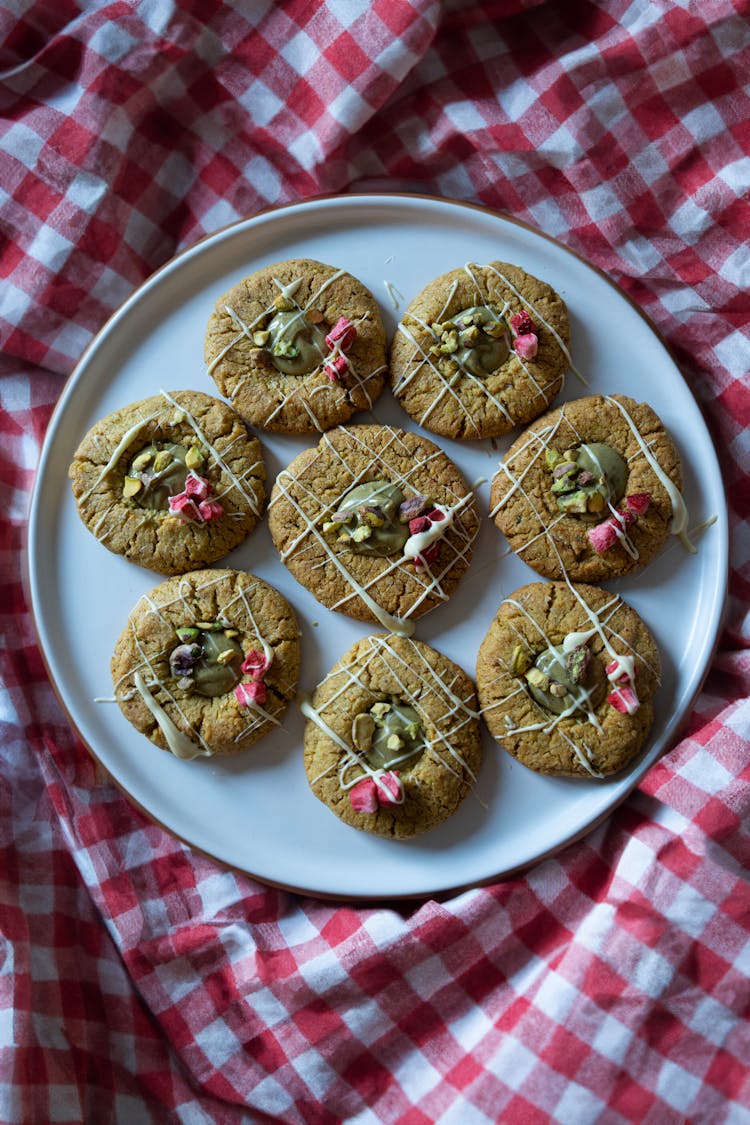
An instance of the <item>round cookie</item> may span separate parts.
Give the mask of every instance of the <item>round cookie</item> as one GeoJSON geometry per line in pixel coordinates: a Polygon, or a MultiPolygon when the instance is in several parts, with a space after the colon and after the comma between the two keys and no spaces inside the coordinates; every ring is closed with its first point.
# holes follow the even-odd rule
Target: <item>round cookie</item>
{"type": "Polygon", "coordinates": [[[180,574],[224,557],[254,529],[265,503],[265,473],[260,442],[248,432],[244,421],[226,403],[197,391],[178,391],[154,396],[115,411],[99,421],[83,438],[68,472],[81,520],[105,547],[139,565],[166,575],[180,574]]]}
{"type": "Polygon", "coordinates": [[[660,661],[657,646],[642,619],[621,598],[599,587],[553,582],[526,584],[503,601],[479,649],[476,668],[477,685],[482,715],[493,737],[522,764],[541,773],[566,776],[605,777],[624,769],[643,747],[653,722],[652,698],[659,685],[660,661]]]}
{"type": "Polygon", "coordinates": [[[685,532],[688,517],[679,491],[682,482],[679,454],[659,418],[650,407],[626,397],[594,395],[567,403],[541,417],[512,444],[493,479],[490,502],[492,516],[512,548],[530,567],[546,577],[588,581],[614,579],[645,565],[659,552],[671,530],[685,532]]]}
{"type": "Polygon", "coordinates": [[[294,612],[284,597],[273,587],[249,573],[208,568],[166,580],[137,602],[117,643],[111,665],[116,700],[128,721],[151,741],[182,759],[234,753],[245,749],[276,727],[296,691],[299,668],[299,631],[294,612]]]}
{"type": "Polygon", "coordinates": [[[383,388],[386,371],[386,336],[377,302],[363,284],[344,270],[310,259],[297,259],[266,266],[243,280],[219,298],[208,323],[205,341],[206,368],[222,393],[246,419],[261,428],[292,433],[323,431],[347,421],[354,412],[371,408],[383,388]]]}
{"type": "Polygon", "coordinates": [[[423,643],[392,635],[372,635],[355,643],[318,686],[310,703],[303,702],[302,709],[308,719],[304,739],[304,763],[312,793],[345,823],[364,831],[391,838],[407,838],[429,830],[451,816],[474,783],[481,759],[481,738],[474,687],[469,677],[448,658],[423,643]]]}
{"type": "Polygon", "coordinates": [[[303,452],[276,478],[269,507],[269,529],[282,560],[297,580],[324,605],[358,619],[378,623],[392,631],[407,634],[413,632],[413,620],[449,598],[469,564],[479,521],[472,495],[455,465],[436,445],[421,436],[386,426],[341,427],[323,436],[317,447],[303,452]]]}
{"type": "Polygon", "coordinates": [[[541,414],[561,389],[569,360],[569,320],[564,302],[550,286],[514,265],[497,261],[484,265],[468,263],[435,279],[410,303],[396,332],[390,351],[391,385],[402,406],[418,423],[433,432],[450,438],[477,439],[501,435],[541,414]]]}

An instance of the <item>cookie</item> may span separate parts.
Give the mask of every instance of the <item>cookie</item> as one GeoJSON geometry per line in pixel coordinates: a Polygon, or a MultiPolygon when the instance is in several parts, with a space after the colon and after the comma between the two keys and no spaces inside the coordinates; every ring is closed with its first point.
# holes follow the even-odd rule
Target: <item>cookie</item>
{"type": "Polygon", "coordinates": [[[394,393],[410,416],[430,431],[450,438],[477,439],[501,435],[543,413],[561,388],[569,361],[569,320],[564,302],[548,284],[505,262],[492,262],[486,265],[469,263],[432,281],[410,304],[396,332],[390,351],[390,377],[394,393]]]}
{"type": "Polygon", "coordinates": [[[413,632],[413,620],[449,598],[468,566],[479,522],[473,498],[456,466],[436,445],[421,436],[384,425],[338,428],[323,436],[317,447],[303,452],[276,479],[269,507],[269,527],[280,556],[295,578],[326,607],[404,634],[413,632]]]}
{"type": "Polygon", "coordinates": [[[270,430],[297,433],[323,431],[347,421],[354,412],[371,408],[381,391],[386,377],[386,337],[378,304],[363,284],[344,270],[309,259],[298,259],[269,265],[247,277],[218,299],[208,323],[205,341],[205,362],[220,391],[251,424],[270,430]]]}
{"type": "Polygon", "coordinates": [[[230,570],[208,569],[170,578],[139,599],[117,643],[111,663],[116,700],[129,722],[156,745],[183,759],[236,753],[252,745],[277,725],[296,689],[299,670],[299,632],[294,612],[284,597],[273,587],[251,574],[230,570]]]}
{"type": "Polygon", "coordinates": [[[265,472],[259,440],[249,434],[241,417],[224,403],[201,392],[180,391],[156,395],[115,411],[98,422],[83,438],[68,472],[78,510],[85,525],[106,548],[142,566],[166,575],[178,574],[221,559],[243,541],[256,525],[265,503],[265,472]]]}
{"type": "Polygon", "coordinates": [[[594,582],[622,576],[646,564],[659,552],[671,531],[685,536],[688,516],[679,490],[682,482],[679,454],[654,410],[627,397],[594,395],[565,404],[540,418],[512,444],[493,479],[490,503],[492,516],[512,548],[529,566],[546,577],[594,582]]]}
{"type": "Polygon", "coordinates": [[[660,662],[657,646],[639,615],[618,597],[597,586],[553,582],[526,584],[503,601],[479,649],[476,668],[477,688],[483,717],[493,737],[524,766],[544,774],[602,778],[625,768],[643,747],[653,722],[653,696],[659,684],[660,662]]]}
{"type": "Polygon", "coordinates": [[[304,738],[304,763],[312,793],[344,822],[363,831],[391,838],[407,838],[427,831],[448,818],[466,796],[476,778],[481,759],[481,738],[474,687],[469,677],[448,658],[423,643],[391,635],[373,635],[356,642],[321,682],[310,703],[301,704],[307,719],[304,738]]]}

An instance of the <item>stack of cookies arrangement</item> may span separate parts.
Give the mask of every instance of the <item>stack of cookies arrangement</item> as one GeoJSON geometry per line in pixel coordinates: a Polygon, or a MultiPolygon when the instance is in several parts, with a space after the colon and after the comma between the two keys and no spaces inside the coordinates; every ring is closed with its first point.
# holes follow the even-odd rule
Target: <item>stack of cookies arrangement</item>
{"type": "Polygon", "coordinates": [[[111,666],[117,703],[135,728],[162,749],[185,759],[244,751],[275,727],[296,693],[300,666],[299,631],[294,609],[276,588],[249,572],[213,567],[253,531],[266,510],[273,543],[288,570],[324,607],[377,627],[345,652],[310,697],[299,701],[305,717],[304,763],[311,790],[342,822],[389,839],[414,836],[449,818],[471,789],[481,762],[481,721],[503,748],[526,767],[544,773],[598,780],[623,770],[643,748],[653,721],[653,697],[659,683],[659,652],[644,622],[621,598],[599,585],[645,565],[673,533],[689,545],[678,452],[652,408],[621,395],[591,395],[551,408],[571,361],[566,305],[550,286],[509,263],[468,264],[437,278],[412,300],[389,347],[378,305],[369,291],[349,273],[317,261],[300,259],[265,266],[222,295],[209,319],[205,339],[206,371],[228,403],[200,391],[166,391],[108,414],[83,437],[69,472],[81,520],[105,547],[168,578],[137,602],[117,643],[111,666]],[[372,408],[389,376],[393,394],[413,421],[436,436],[469,441],[496,437],[525,426],[493,475],[489,513],[515,553],[542,577],[504,598],[478,649],[475,684],[451,659],[413,637],[416,619],[448,600],[470,566],[480,520],[475,496],[448,455],[422,434],[386,425],[348,423],[354,413],[372,408]],[[322,436],[278,473],[268,504],[262,446],[250,428],[322,436]]]}

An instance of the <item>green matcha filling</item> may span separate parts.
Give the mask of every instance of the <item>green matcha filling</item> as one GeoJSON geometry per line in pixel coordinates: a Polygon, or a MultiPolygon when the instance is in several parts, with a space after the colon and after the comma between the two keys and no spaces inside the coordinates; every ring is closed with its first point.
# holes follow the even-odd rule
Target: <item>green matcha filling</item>
{"type": "Polygon", "coordinates": [[[628,476],[628,465],[618,452],[606,443],[585,443],[576,449],[568,449],[562,454],[550,449],[546,450],[546,463],[552,474],[551,492],[555,495],[558,509],[562,512],[598,520],[620,501],[625,492],[628,476]]]}
{"type": "Polygon", "coordinates": [[[601,661],[593,657],[584,644],[561,657],[551,649],[544,650],[536,659],[533,666],[524,673],[529,692],[538,704],[546,710],[559,715],[573,707],[580,710],[587,711],[595,709],[607,693],[607,678],[601,661]]]}
{"type": "Polygon", "coordinates": [[[408,523],[400,520],[399,509],[405,498],[400,489],[383,478],[358,485],[345,494],[336,512],[323,525],[323,531],[327,534],[336,533],[336,539],[356,553],[377,556],[386,556],[400,553],[409,535],[408,523]]]}
{"type": "Polygon", "coordinates": [[[241,666],[243,655],[241,647],[233,635],[234,630],[227,630],[220,622],[207,622],[191,627],[186,627],[176,630],[180,643],[171,651],[169,660],[171,673],[179,682],[179,686],[206,697],[214,697],[227,694],[239,683],[242,677],[241,666]]]}
{"type": "Polygon", "coordinates": [[[461,371],[466,371],[479,378],[486,378],[505,363],[511,351],[505,324],[497,312],[486,306],[473,306],[453,316],[449,321],[433,324],[431,329],[439,341],[430,349],[432,354],[438,357],[438,365],[444,374],[451,375],[461,371]]]}
{"type": "Polygon", "coordinates": [[[367,763],[373,769],[406,769],[414,765],[420,758],[425,748],[425,742],[422,723],[417,712],[413,707],[394,698],[391,702],[377,703],[368,711],[374,722],[374,730],[370,747],[365,752],[367,763]]]}
{"type": "Polygon", "coordinates": [[[320,365],[327,352],[324,332],[306,319],[304,309],[279,310],[267,325],[268,337],[264,345],[270,355],[272,364],[283,374],[299,376],[308,374],[320,365]]]}

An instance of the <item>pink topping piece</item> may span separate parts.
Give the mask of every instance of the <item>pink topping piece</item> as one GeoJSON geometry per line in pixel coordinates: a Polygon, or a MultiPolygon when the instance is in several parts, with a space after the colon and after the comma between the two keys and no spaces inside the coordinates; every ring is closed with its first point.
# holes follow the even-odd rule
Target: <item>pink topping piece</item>
{"type": "Polygon", "coordinates": [[[515,337],[534,333],[534,323],[529,313],[525,309],[513,314],[509,319],[509,323],[515,337]]]}
{"type": "Polygon", "coordinates": [[[403,787],[399,777],[399,771],[392,770],[380,773],[377,777],[376,783],[377,789],[377,799],[381,805],[385,805],[400,804],[403,799],[403,787]]]}
{"type": "Polygon", "coordinates": [[[183,515],[187,518],[200,518],[198,507],[193,499],[183,492],[173,496],[169,496],[168,501],[169,509],[170,513],[183,515]]]}
{"type": "Polygon", "coordinates": [[[355,811],[365,813],[373,813],[377,811],[378,805],[378,796],[376,784],[372,778],[367,777],[358,782],[350,791],[349,796],[350,804],[355,811]]]}
{"type": "Polygon", "coordinates": [[[637,711],[640,705],[638,698],[632,688],[627,686],[622,686],[617,688],[608,695],[607,701],[614,709],[623,714],[632,715],[637,711]]]}
{"type": "Polygon", "coordinates": [[[437,541],[431,544],[415,557],[414,562],[415,568],[419,569],[423,567],[431,567],[436,560],[440,550],[441,543],[437,541]]]}
{"type": "Polygon", "coordinates": [[[440,522],[446,519],[445,513],[438,509],[433,509],[427,513],[427,519],[432,523],[440,522]]]}
{"type": "Polygon", "coordinates": [[[251,649],[246,655],[241,665],[242,672],[251,676],[253,680],[261,680],[271,663],[271,661],[265,654],[265,653],[255,649],[251,649]]]}
{"type": "Polygon", "coordinates": [[[212,485],[208,480],[191,471],[187,475],[185,482],[185,487],[184,491],[187,496],[200,500],[204,500],[209,496],[212,491],[212,485]]]}
{"type": "Polygon", "coordinates": [[[218,501],[208,500],[202,500],[198,506],[201,518],[207,522],[213,519],[219,518],[224,512],[224,508],[218,501]]]}
{"type": "Polygon", "coordinates": [[[344,355],[338,355],[331,361],[326,364],[324,369],[326,373],[331,381],[340,381],[341,377],[348,366],[348,361],[344,355]]]}
{"type": "Polygon", "coordinates": [[[516,353],[524,359],[532,359],[537,355],[538,347],[538,339],[535,333],[531,332],[516,337],[514,343],[514,349],[516,353]]]}
{"type": "Polygon", "coordinates": [[[633,494],[625,498],[625,505],[628,512],[632,513],[635,517],[645,514],[650,505],[651,497],[651,493],[645,492],[646,493],[633,494]]]}
{"type": "Polygon", "coordinates": [[[419,516],[410,520],[408,524],[410,535],[419,534],[423,532],[429,528],[431,522],[428,516],[419,516]]]}
{"type": "Polygon", "coordinates": [[[587,534],[593,548],[596,552],[600,554],[604,552],[614,545],[618,538],[618,532],[612,520],[608,519],[594,527],[587,530],[587,534]]]}
{"type": "Polygon", "coordinates": [[[254,681],[250,683],[241,683],[235,686],[234,693],[241,707],[245,707],[255,704],[261,707],[266,703],[267,697],[267,689],[265,684],[261,681],[254,681]]]}
{"type": "Polygon", "coordinates": [[[357,330],[350,320],[342,316],[338,320],[334,326],[326,336],[325,341],[327,347],[332,348],[337,344],[342,352],[348,349],[354,341],[357,335],[357,330]]]}

